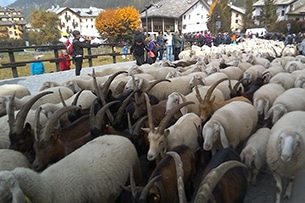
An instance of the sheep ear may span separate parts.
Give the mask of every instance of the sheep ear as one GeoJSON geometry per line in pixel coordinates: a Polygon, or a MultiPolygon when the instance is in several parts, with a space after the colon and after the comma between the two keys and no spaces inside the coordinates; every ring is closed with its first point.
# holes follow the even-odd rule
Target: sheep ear
{"type": "Polygon", "coordinates": [[[25,196],[19,185],[17,180],[15,178],[11,177],[12,178],[9,178],[10,187],[10,191],[12,195],[12,203],[26,203],[25,200],[25,196]]]}
{"type": "Polygon", "coordinates": [[[264,116],[266,116],[270,107],[270,102],[267,98],[266,103],[264,107],[264,116]]]}
{"type": "Polygon", "coordinates": [[[170,134],[170,130],[168,129],[167,128],[164,132],[164,136],[166,137],[170,134]]]}
{"type": "Polygon", "coordinates": [[[224,148],[228,148],[229,146],[229,142],[225,134],[224,128],[220,125],[222,124],[218,124],[220,132],[219,131],[220,135],[220,139],[221,143],[224,148]]]}
{"type": "Polygon", "coordinates": [[[264,119],[267,120],[273,112],[273,108],[272,107],[267,111],[269,112],[265,113],[265,115],[264,119]]]}
{"type": "Polygon", "coordinates": [[[146,133],[149,133],[150,131],[150,129],[148,128],[142,128],[140,129],[146,133]]]}

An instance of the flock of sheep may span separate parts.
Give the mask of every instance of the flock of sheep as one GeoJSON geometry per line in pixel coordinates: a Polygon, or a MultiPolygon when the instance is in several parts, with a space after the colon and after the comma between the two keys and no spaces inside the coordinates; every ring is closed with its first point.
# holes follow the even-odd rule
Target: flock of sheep
{"type": "Polygon", "coordinates": [[[247,39],[237,45],[221,45],[217,47],[195,46],[180,53],[178,62],[160,61],[151,65],[133,66],[127,69],[119,66],[80,76],[61,82],[49,81],[44,83],[37,94],[31,94],[28,89],[20,85],[1,85],[0,90],[0,203],[47,202],[53,203],[116,202],[222,202],[243,202],[247,192],[248,183],[255,186],[258,174],[271,170],[276,183],[275,203],[280,203],[282,198],[291,198],[293,180],[305,167],[305,160],[301,157],[305,149],[305,56],[298,55],[295,47],[291,45],[285,46],[282,42],[259,39],[247,39]],[[289,182],[283,194],[282,178],[286,178],[289,182]]]}

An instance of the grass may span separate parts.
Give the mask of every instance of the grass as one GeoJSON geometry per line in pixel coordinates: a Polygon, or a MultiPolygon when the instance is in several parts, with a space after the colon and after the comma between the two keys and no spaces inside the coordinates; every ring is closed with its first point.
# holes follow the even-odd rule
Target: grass
{"type": "MultiPolygon", "coordinates": [[[[54,58],[54,54],[53,51],[49,52],[36,52],[32,50],[28,50],[27,52],[18,52],[14,53],[15,61],[18,62],[34,60],[34,56],[40,54],[38,55],[42,54],[44,56],[40,59],[45,59],[54,58]]],[[[113,63],[112,58],[112,56],[99,56],[98,58],[94,58],[92,59],[93,63],[93,66],[98,66],[113,63]]],[[[27,76],[31,75],[30,70],[30,64],[26,64],[26,66],[21,66],[17,67],[18,77],[27,76]]],[[[6,79],[13,78],[13,76],[11,68],[0,68],[0,80],[6,79]]],[[[111,51],[110,47],[103,47],[99,48],[92,48],[92,54],[111,53],[111,51]]],[[[47,73],[54,72],[56,72],[56,64],[54,63],[47,62],[43,62],[47,73]]],[[[0,64],[3,63],[8,63],[10,62],[9,58],[8,53],[7,53],[0,54],[4,57],[0,58],[0,64]]],[[[117,56],[116,61],[117,63],[129,61],[133,60],[131,56],[129,58],[131,59],[125,59],[121,56],[117,56]]],[[[84,58],[83,64],[83,68],[88,67],[89,67],[88,60],[84,58]]],[[[75,67],[73,63],[71,63],[71,69],[74,69],[75,67]]],[[[121,48],[116,49],[118,52],[122,52],[121,48]]],[[[87,55],[87,51],[88,50],[84,49],[85,55],[87,55]]]]}

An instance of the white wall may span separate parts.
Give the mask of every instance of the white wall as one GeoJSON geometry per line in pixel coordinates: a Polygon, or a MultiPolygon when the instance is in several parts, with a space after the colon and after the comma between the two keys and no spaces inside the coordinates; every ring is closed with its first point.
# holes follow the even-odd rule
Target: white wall
{"type": "Polygon", "coordinates": [[[182,16],[182,28],[184,24],[187,27],[184,29],[182,29],[182,33],[197,32],[204,31],[208,30],[207,25],[207,20],[208,10],[200,1],[195,5],[188,11],[182,16]]]}

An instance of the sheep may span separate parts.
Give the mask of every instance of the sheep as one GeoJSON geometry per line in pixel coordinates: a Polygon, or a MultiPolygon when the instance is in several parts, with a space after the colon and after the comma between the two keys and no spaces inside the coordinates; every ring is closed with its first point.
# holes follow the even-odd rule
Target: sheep
{"type": "Polygon", "coordinates": [[[208,197],[214,202],[220,203],[239,202],[243,202],[246,195],[247,189],[246,169],[244,165],[240,163],[240,159],[239,155],[235,149],[229,148],[224,149],[220,149],[211,159],[207,166],[205,167],[201,177],[202,182],[201,183],[194,202],[200,203],[204,201],[205,202],[209,202],[205,199],[209,195],[203,193],[208,191],[202,191],[202,183],[204,183],[204,178],[208,176],[212,170],[222,164],[227,163],[230,161],[234,161],[239,164],[238,167],[234,167],[226,172],[225,174],[218,177],[219,181],[214,180],[210,186],[212,188],[215,184],[215,189],[212,190],[212,194],[208,197]],[[201,195],[205,196],[204,198],[199,199],[201,195]]]}
{"type": "Polygon", "coordinates": [[[268,59],[260,57],[256,57],[251,54],[250,56],[249,54],[247,61],[245,62],[248,62],[254,65],[259,65],[264,67],[265,68],[269,68],[270,66],[270,61],[268,59]]]}
{"type": "Polygon", "coordinates": [[[230,146],[236,148],[241,142],[245,140],[249,137],[256,126],[258,120],[258,116],[255,108],[253,105],[246,102],[238,101],[234,101],[218,109],[204,125],[202,129],[202,135],[204,140],[203,147],[204,150],[212,150],[212,153],[214,153],[216,149],[221,148],[226,148],[230,146]],[[220,140],[221,145],[222,146],[218,145],[220,140]]]}
{"type": "Polygon", "coordinates": [[[29,89],[22,85],[18,84],[5,84],[0,86],[0,95],[3,96],[10,96],[14,94],[15,91],[16,98],[21,98],[28,95],[31,95],[31,91],[30,93],[29,89]]]}
{"type": "Polygon", "coordinates": [[[280,65],[272,65],[262,73],[263,77],[264,75],[265,83],[268,83],[272,77],[278,73],[284,72],[284,70],[282,66],[280,65]]]}
{"type": "Polygon", "coordinates": [[[24,155],[20,152],[10,149],[0,149],[0,171],[7,170],[12,170],[17,167],[32,168],[32,167],[30,163],[24,155]]]}
{"type": "Polygon", "coordinates": [[[11,171],[0,171],[0,196],[3,202],[18,202],[27,197],[31,202],[35,203],[71,202],[79,203],[84,202],[114,202],[121,191],[121,185],[125,185],[129,178],[131,167],[136,174],[139,174],[139,162],[136,151],[133,145],[128,139],[121,136],[113,135],[105,135],[89,142],[39,174],[31,170],[24,168],[16,168],[11,171]]]}
{"type": "Polygon", "coordinates": [[[261,77],[262,77],[262,73],[267,69],[264,66],[260,65],[253,65],[243,72],[243,77],[242,77],[244,80],[244,84],[248,84],[255,80],[256,78],[261,77]]]}
{"type": "Polygon", "coordinates": [[[290,73],[285,72],[282,72],[278,73],[272,77],[271,78],[269,81],[269,83],[275,83],[280,84],[287,90],[293,87],[294,87],[294,83],[295,79],[294,78],[290,73]]]}
{"type": "Polygon", "coordinates": [[[271,170],[276,183],[276,203],[280,203],[281,196],[282,190],[281,177],[288,178],[288,183],[284,197],[290,199],[291,195],[292,186],[295,176],[304,170],[305,164],[304,154],[305,142],[305,127],[304,123],[305,117],[305,111],[293,111],[286,114],[282,117],[273,125],[271,129],[271,133],[268,141],[266,155],[266,159],[269,169],[271,170]]]}
{"type": "Polygon", "coordinates": [[[305,111],[305,100],[304,96],[305,94],[305,90],[302,88],[292,88],[287,90],[276,98],[271,107],[265,116],[265,120],[272,116],[272,124],[276,123],[283,115],[289,112],[299,110],[305,111]]]}
{"type": "Polygon", "coordinates": [[[197,85],[212,85],[214,82],[219,80],[223,78],[228,78],[228,76],[224,73],[216,72],[218,73],[214,73],[204,78],[202,77],[192,77],[192,78],[189,83],[189,84],[191,87],[195,87],[197,85]]]}
{"type": "Polygon", "coordinates": [[[47,81],[45,82],[40,86],[39,91],[42,91],[52,87],[56,87],[60,86],[60,83],[53,81],[47,81]]]}
{"type": "Polygon", "coordinates": [[[291,73],[291,74],[295,79],[294,83],[294,87],[296,87],[305,88],[305,69],[301,70],[297,70],[291,73]]]}
{"type": "Polygon", "coordinates": [[[185,114],[177,120],[175,124],[166,129],[167,124],[173,116],[182,106],[190,104],[192,102],[186,102],[181,104],[177,106],[168,113],[162,120],[157,128],[155,128],[152,122],[152,117],[151,106],[147,94],[145,94],[147,107],[148,120],[149,128],[140,128],[148,134],[149,146],[150,144],[149,150],[147,154],[147,159],[151,161],[156,159],[159,155],[164,156],[164,152],[167,150],[170,150],[179,145],[184,144],[194,151],[198,149],[199,147],[197,140],[198,133],[197,130],[197,126],[201,127],[201,122],[200,118],[196,114],[192,113],[185,114]],[[186,137],[184,136],[189,135],[186,137]]]}
{"type": "Polygon", "coordinates": [[[289,73],[291,73],[297,70],[301,70],[305,69],[305,64],[301,63],[303,62],[297,61],[289,61],[289,63],[288,61],[284,67],[284,70],[289,73]]]}
{"type": "Polygon", "coordinates": [[[229,78],[232,80],[237,80],[241,79],[243,74],[243,70],[242,70],[239,68],[234,66],[231,66],[227,67],[223,69],[220,70],[221,73],[225,73],[228,77],[229,78]]]}
{"type": "Polygon", "coordinates": [[[285,88],[281,85],[279,84],[269,83],[262,86],[256,91],[254,92],[253,99],[253,104],[257,111],[259,115],[263,115],[264,117],[266,116],[269,109],[272,105],[275,99],[280,95],[285,92],[285,88]]]}
{"type": "Polygon", "coordinates": [[[250,136],[247,142],[243,148],[240,154],[241,160],[247,166],[248,170],[248,176],[247,178],[249,183],[250,181],[254,186],[256,183],[256,178],[258,173],[261,168],[261,167],[266,165],[266,148],[268,141],[270,133],[270,129],[265,127],[261,128],[260,128],[254,133],[250,136]]]}

